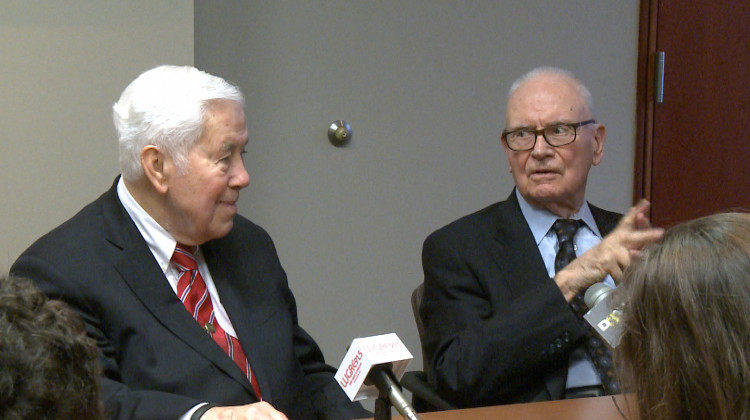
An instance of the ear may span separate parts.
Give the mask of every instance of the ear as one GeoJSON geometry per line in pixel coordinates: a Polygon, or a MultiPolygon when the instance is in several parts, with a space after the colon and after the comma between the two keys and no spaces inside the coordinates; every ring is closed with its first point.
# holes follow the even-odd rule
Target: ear
{"type": "Polygon", "coordinates": [[[603,157],[604,150],[604,146],[606,135],[606,130],[605,126],[601,124],[597,124],[594,132],[593,139],[592,147],[594,148],[593,153],[593,157],[592,162],[594,166],[598,165],[602,161],[603,157]]]}
{"type": "Polygon", "coordinates": [[[156,145],[148,145],[141,150],[141,163],[145,177],[149,183],[158,193],[162,194],[166,193],[168,189],[169,172],[169,167],[172,163],[167,161],[166,156],[156,145]]]}

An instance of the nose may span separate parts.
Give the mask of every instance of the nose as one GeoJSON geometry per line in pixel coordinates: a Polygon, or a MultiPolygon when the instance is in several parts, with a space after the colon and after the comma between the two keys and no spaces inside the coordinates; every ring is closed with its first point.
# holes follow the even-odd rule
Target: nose
{"type": "Polygon", "coordinates": [[[542,132],[537,132],[535,138],[535,143],[533,148],[531,154],[535,156],[543,156],[547,154],[552,151],[552,147],[549,145],[544,137],[542,132]]]}
{"type": "Polygon", "coordinates": [[[237,166],[236,164],[234,172],[230,178],[230,187],[240,189],[242,189],[248,186],[250,181],[248,172],[247,172],[243,162],[240,162],[237,166]]]}

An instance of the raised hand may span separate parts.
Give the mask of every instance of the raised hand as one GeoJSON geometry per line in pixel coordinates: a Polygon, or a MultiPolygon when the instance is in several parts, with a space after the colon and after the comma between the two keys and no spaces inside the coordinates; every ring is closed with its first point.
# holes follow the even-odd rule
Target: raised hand
{"type": "Polygon", "coordinates": [[[639,257],[644,247],[661,239],[664,233],[664,229],[651,227],[647,214],[651,204],[647,200],[642,199],[626,213],[615,229],[598,244],[579,256],[563,269],[555,275],[555,281],[565,297],[569,301],[582,290],[603,279],[609,274],[617,283],[623,272],[631,263],[635,259],[639,257]]]}

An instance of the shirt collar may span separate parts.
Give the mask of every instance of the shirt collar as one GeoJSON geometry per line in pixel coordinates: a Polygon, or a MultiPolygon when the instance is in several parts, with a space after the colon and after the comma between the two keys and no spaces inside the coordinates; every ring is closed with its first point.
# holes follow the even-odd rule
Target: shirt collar
{"type": "MultiPolygon", "coordinates": [[[[538,247],[544,237],[549,233],[552,226],[559,217],[545,209],[537,208],[527,202],[516,188],[515,192],[518,200],[521,211],[531,230],[538,247]]],[[[591,231],[601,240],[601,235],[586,200],[580,209],[569,218],[582,220],[591,231]]]]}
{"type": "Polygon", "coordinates": [[[176,240],[144,210],[127,189],[121,176],[117,186],[118,198],[133,221],[147,244],[163,272],[167,270],[176,246],[176,240]]]}

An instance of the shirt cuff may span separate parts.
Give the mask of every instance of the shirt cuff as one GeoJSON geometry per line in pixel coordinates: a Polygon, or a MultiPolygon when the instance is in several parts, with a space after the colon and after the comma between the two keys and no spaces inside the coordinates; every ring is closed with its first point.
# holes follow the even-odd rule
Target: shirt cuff
{"type": "Polygon", "coordinates": [[[192,408],[186,413],[179,418],[179,420],[199,420],[207,410],[216,406],[214,404],[206,403],[200,403],[192,408]]]}

